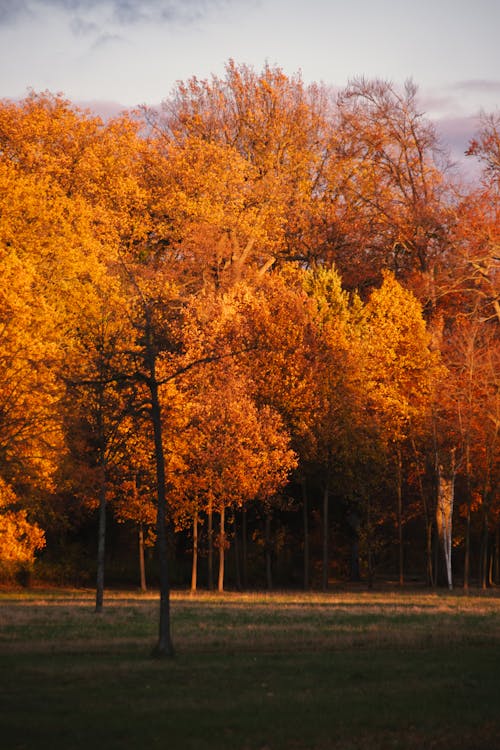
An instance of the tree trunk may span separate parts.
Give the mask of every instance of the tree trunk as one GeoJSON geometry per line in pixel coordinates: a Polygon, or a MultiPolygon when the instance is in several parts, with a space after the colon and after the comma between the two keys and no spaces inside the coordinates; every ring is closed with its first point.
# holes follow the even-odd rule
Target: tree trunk
{"type": "Polygon", "coordinates": [[[95,613],[101,613],[103,609],[104,589],[105,551],[106,527],[106,462],[104,454],[104,448],[101,449],[100,470],[99,504],[98,521],[98,539],[97,562],[96,591],[96,596],[95,613]]]}
{"type": "Polygon", "coordinates": [[[234,535],[234,549],[235,571],[235,581],[237,590],[240,591],[242,590],[241,574],[240,555],[240,546],[238,526],[237,519],[237,512],[235,509],[233,513],[234,535]]]}
{"type": "Polygon", "coordinates": [[[500,522],[498,522],[496,526],[495,539],[495,582],[498,586],[500,583],[500,522]]]}
{"type": "Polygon", "coordinates": [[[403,535],[403,523],[402,500],[402,462],[401,449],[398,445],[397,454],[397,513],[398,535],[399,563],[399,585],[404,586],[404,558],[403,535]]]}
{"type": "Polygon", "coordinates": [[[464,578],[463,587],[465,592],[469,593],[470,573],[470,541],[471,519],[471,512],[470,497],[468,497],[467,502],[466,527],[465,532],[465,546],[464,569],[464,578]]]}
{"type": "Polygon", "coordinates": [[[488,529],[489,511],[487,502],[483,499],[483,523],[481,549],[481,568],[480,572],[481,588],[485,591],[487,587],[488,567],[489,537],[488,529]]]}
{"type": "Polygon", "coordinates": [[[309,560],[310,556],[309,541],[309,517],[308,500],[306,483],[306,479],[304,477],[301,481],[303,505],[303,537],[304,541],[303,556],[303,582],[304,590],[309,590],[310,586],[309,569],[310,565],[309,560]]]}
{"type": "Polygon", "coordinates": [[[208,567],[208,588],[211,592],[214,588],[213,565],[213,515],[212,502],[210,499],[207,511],[207,527],[208,557],[207,561],[208,567]]]}
{"type": "Polygon", "coordinates": [[[224,575],[225,553],[225,508],[223,504],[220,513],[220,522],[219,545],[219,560],[218,583],[218,592],[224,592],[224,575]]]}
{"type": "Polygon", "coordinates": [[[248,559],[247,536],[247,512],[246,508],[243,508],[242,513],[242,527],[241,531],[242,537],[242,580],[243,588],[246,589],[248,585],[248,559]]]}
{"type": "Polygon", "coordinates": [[[374,573],[373,552],[372,548],[373,544],[371,518],[371,502],[368,497],[367,504],[366,521],[367,543],[367,556],[368,578],[368,589],[372,590],[374,582],[374,573]]]}
{"type": "Polygon", "coordinates": [[[329,567],[329,544],[328,546],[329,538],[329,491],[328,480],[325,485],[323,496],[323,544],[322,567],[322,588],[324,592],[328,589],[329,567]]]}
{"type": "Polygon", "coordinates": [[[150,345],[148,349],[150,375],[148,382],[151,398],[151,416],[153,425],[154,437],[157,486],[157,517],[156,521],[157,540],[160,574],[160,613],[158,642],[153,652],[155,656],[162,658],[173,657],[174,651],[171,638],[170,615],[170,593],[166,526],[167,514],[165,464],[162,429],[162,419],[155,368],[154,346],[150,345]]]}
{"type": "Polygon", "coordinates": [[[144,540],[144,530],[143,525],[144,524],[140,523],[138,529],[138,547],[139,559],[140,581],[140,587],[142,592],[146,592],[147,590],[145,567],[144,540]]]}
{"type": "Polygon", "coordinates": [[[464,570],[464,590],[467,594],[469,590],[470,568],[470,543],[471,521],[471,490],[470,467],[470,450],[469,441],[467,441],[466,448],[466,482],[467,504],[466,526],[465,535],[465,547],[464,570]]]}
{"type": "Polygon", "coordinates": [[[266,510],[264,529],[265,527],[265,550],[266,572],[266,582],[268,590],[272,590],[273,586],[272,571],[272,552],[271,529],[271,514],[269,510],[266,510]]]}
{"type": "Polygon", "coordinates": [[[191,591],[196,591],[197,587],[197,577],[198,555],[198,513],[199,512],[195,511],[193,519],[193,541],[192,560],[191,583],[191,591]]]}
{"type": "Polygon", "coordinates": [[[427,585],[434,588],[435,582],[435,572],[433,566],[433,547],[432,543],[433,533],[433,524],[431,519],[426,519],[426,557],[427,579],[427,585]]]}
{"type": "Polygon", "coordinates": [[[452,452],[450,476],[445,477],[441,468],[439,469],[438,482],[437,522],[442,542],[445,562],[448,587],[451,591],[453,587],[452,572],[452,522],[454,498],[455,462],[453,450],[452,452]]]}

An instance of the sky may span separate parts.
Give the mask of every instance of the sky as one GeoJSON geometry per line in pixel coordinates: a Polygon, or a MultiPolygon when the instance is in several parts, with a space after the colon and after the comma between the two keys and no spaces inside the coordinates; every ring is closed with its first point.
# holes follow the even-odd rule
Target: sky
{"type": "Polygon", "coordinates": [[[316,81],[341,89],[354,77],[381,78],[400,86],[410,77],[419,86],[421,109],[436,123],[453,156],[459,159],[475,129],[480,111],[495,112],[500,110],[500,0],[135,0],[0,0],[0,98],[22,98],[30,89],[63,94],[77,104],[88,106],[105,115],[141,104],[156,105],[168,97],[177,82],[195,75],[201,78],[222,74],[229,58],[261,69],[265,63],[280,66],[288,75],[300,71],[305,83],[316,81]]]}

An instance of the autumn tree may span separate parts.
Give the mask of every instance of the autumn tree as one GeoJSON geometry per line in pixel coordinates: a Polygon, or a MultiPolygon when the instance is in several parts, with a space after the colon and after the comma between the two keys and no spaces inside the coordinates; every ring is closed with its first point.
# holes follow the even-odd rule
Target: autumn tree
{"type": "MultiPolygon", "coordinates": [[[[282,258],[310,258],[318,241],[313,229],[321,202],[321,178],[328,148],[328,123],[329,101],[326,91],[320,86],[305,86],[299,75],[287,77],[280,68],[266,65],[260,73],[248,66],[229,61],[224,76],[203,80],[192,78],[178,85],[170,98],[164,101],[159,112],[151,110],[146,112],[146,119],[160,150],[195,155],[202,145],[209,160],[207,164],[210,170],[213,156],[222,161],[217,182],[211,180],[210,191],[215,197],[231,178],[235,168],[239,169],[242,182],[226,200],[227,208],[238,202],[239,224],[221,224],[215,241],[218,266],[234,264],[238,267],[248,260],[260,265],[282,258]],[[258,235],[244,236],[245,216],[260,228],[258,235]]],[[[186,165],[185,178],[192,180],[193,157],[188,157],[192,163],[186,165]]],[[[203,169],[198,169],[195,181],[199,184],[207,180],[203,169]]],[[[194,195],[202,197],[204,188],[194,195]]]]}
{"type": "Polygon", "coordinates": [[[0,478],[0,572],[4,575],[11,576],[26,570],[33,564],[36,552],[45,546],[45,537],[44,533],[37,524],[29,521],[26,510],[19,509],[19,501],[11,487],[0,478]]]}
{"type": "MultiPolygon", "coordinates": [[[[374,285],[382,269],[390,270],[399,278],[408,281],[414,276],[426,280],[426,296],[432,302],[432,269],[446,246],[446,233],[448,218],[446,181],[438,164],[439,144],[434,128],[419,110],[416,86],[409,80],[402,91],[386,81],[359,79],[351,82],[339,95],[337,100],[338,130],[335,149],[330,160],[329,190],[331,197],[332,246],[331,259],[335,261],[348,287],[374,285]]],[[[424,293],[421,280],[412,282],[424,293]]]]}
{"type": "Polygon", "coordinates": [[[412,294],[397,282],[393,275],[386,271],[382,287],[373,290],[364,310],[364,357],[363,362],[368,408],[373,414],[384,440],[391,450],[395,476],[397,530],[399,553],[399,572],[400,584],[404,579],[403,532],[403,446],[430,412],[437,382],[442,375],[439,353],[431,349],[431,338],[422,315],[421,305],[412,294]]]}

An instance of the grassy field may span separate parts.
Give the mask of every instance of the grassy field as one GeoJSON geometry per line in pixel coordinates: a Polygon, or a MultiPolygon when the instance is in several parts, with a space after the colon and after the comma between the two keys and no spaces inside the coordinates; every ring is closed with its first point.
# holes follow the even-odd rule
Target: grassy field
{"type": "Polygon", "coordinates": [[[500,746],[500,594],[467,597],[445,593],[385,592],[341,592],[325,594],[222,595],[174,593],[172,602],[173,636],[177,654],[173,661],[154,661],[150,656],[157,629],[157,596],[126,593],[108,594],[102,615],[94,614],[92,591],[37,591],[24,593],[0,592],[0,742],[3,750],[91,750],[127,748],[183,750],[339,750],[396,748],[450,750],[494,750],[500,746]]]}

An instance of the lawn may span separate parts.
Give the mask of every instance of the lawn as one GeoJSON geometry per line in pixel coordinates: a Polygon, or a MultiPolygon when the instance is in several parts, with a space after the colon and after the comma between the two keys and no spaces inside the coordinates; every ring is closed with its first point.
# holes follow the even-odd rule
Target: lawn
{"type": "Polygon", "coordinates": [[[0,733],[2,750],[117,750],[121,748],[162,748],[168,750],[338,750],[401,748],[463,750],[492,750],[500,746],[500,596],[498,592],[467,597],[448,593],[388,592],[334,592],[326,594],[226,594],[221,596],[175,592],[172,598],[173,637],[177,653],[175,660],[158,661],[149,657],[157,635],[157,596],[115,592],[107,596],[103,614],[94,614],[92,591],[36,591],[25,593],[0,593],[0,733]]]}

